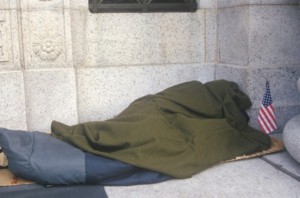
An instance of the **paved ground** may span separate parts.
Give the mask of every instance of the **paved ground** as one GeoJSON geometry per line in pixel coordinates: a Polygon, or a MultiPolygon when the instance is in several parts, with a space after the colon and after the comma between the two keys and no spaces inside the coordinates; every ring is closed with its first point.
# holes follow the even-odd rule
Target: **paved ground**
{"type": "MultiPolygon", "coordinates": [[[[233,198],[237,197],[256,198],[260,197],[265,198],[273,197],[278,198],[295,198],[300,197],[300,164],[293,160],[286,151],[268,155],[260,158],[224,163],[213,167],[196,175],[190,179],[180,180],[174,180],[152,185],[145,185],[125,187],[106,187],[105,189],[109,198],[135,198],[139,197],[144,198],[201,198],[228,197],[233,198]]],[[[277,134],[274,136],[281,138],[283,134],[277,134]]]]}

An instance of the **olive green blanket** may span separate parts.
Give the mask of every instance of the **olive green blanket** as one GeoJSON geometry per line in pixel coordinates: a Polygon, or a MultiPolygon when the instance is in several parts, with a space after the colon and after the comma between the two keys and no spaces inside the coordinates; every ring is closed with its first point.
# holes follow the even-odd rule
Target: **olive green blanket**
{"type": "Polygon", "coordinates": [[[236,83],[223,80],[203,84],[197,81],[186,82],[169,88],[154,95],[148,95],[136,100],[115,118],[104,121],[89,122],[72,126],[53,121],[51,128],[53,136],[70,143],[87,152],[119,160],[140,167],[160,172],[176,178],[186,178],[224,160],[228,160],[244,154],[249,154],[269,148],[271,143],[269,136],[248,126],[246,116],[242,113],[252,105],[248,96],[240,91],[236,83]]]}

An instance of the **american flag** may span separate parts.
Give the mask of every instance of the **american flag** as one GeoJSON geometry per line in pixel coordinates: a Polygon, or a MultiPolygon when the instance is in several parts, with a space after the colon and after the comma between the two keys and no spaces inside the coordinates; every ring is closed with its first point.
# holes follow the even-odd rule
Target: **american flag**
{"type": "Polygon", "coordinates": [[[268,133],[269,133],[277,129],[277,125],[275,116],[275,112],[271,95],[269,83],[270,82],[266,81],[266,87],[265,91],[261,105],[258,116],[258,122],[260,127],[263,132],[268,133]]]}

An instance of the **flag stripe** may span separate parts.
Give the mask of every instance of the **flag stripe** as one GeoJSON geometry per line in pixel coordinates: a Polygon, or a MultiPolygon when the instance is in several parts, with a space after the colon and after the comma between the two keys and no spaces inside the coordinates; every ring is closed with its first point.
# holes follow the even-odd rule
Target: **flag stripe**
{"type": "Polygon", "coordinates": [[[273,126],[274,130],[277,126],[275,118],[271,116],[273,115],[269,114],[268,113],[268,117],[270,124],[273,126]]]}
{"type": "Polygon", "coordinates": [[[276,122],[275,115],[275,113],[273,105],[271,103],[271,105],[267,107],[267,109],[270,114],[269,114],[272,118],[273,121],[276,122]]]}
{"type": "Polygon", "coordinates": [[[274,123],[275,117],[274,119],[272,112],[273,114],[272,110],[270,113],[270,109],[269,107],[265,108],[263,107],[261,108],[262,112],[261,112],[264,116],[264,118],[267,122],[269,126],[270,124],[271,128],[271,129],[275,130],[276,126],[275,121],[274,123]]]}
{"type": "Polygon", "coordinates": [[[263,108],[260,112],[261,123],[262,121],[264,126],[265,124],[265,126],[268,130],[267,131],[269,132],[274,130],[276,128],[272,127],[272,126],[267,116],[264,112],[263,110],[263,108]]]}
{"type": "Polygon", "coordinates": [[[270,127],[269,129],[265,122],[266,121],[261,119],[261,125],[264,132],[268,133],[271,131],[270,127]]]}
{"type": "Polygon", "coordinates": [[[261,131],[267,132],[268,130],[263,123],[261,119],[262,118],[258,118],[259,122],[258,121],[260,128],[263,130],[261,131]]]}
{"type": "Polygon", "coordinates": [[[272,129],[272,128],[269,123],[268,123],[266,118],[264,114],[263,114],[261,110],[260,116],[259,116],[261,124],[264,126],[265,131],[271,131],[272,129]]]}
{"type": "Polygon", "coordinates": [[[258,117],[260,128],[263,130],[261,131],[268,132],[269,130],[265,125],[262,119],[261,118],[260,116],[259,119],[258,117]]]}

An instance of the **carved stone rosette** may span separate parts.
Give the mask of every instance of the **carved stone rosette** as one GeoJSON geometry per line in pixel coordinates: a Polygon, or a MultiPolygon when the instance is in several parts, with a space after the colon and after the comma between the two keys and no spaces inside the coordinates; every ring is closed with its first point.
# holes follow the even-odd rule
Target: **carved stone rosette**
{"type": "Polygon", "coordinates": [[[63,40],[61,35],[55,32],[51,31],[46,31],[46,33],[44,34],[35,34],[35,41],[33,44],[33,50],[34,54],[38,56],[42,61],[53,61],[59,57],[59,56],[63,51],[63,40]]]}

